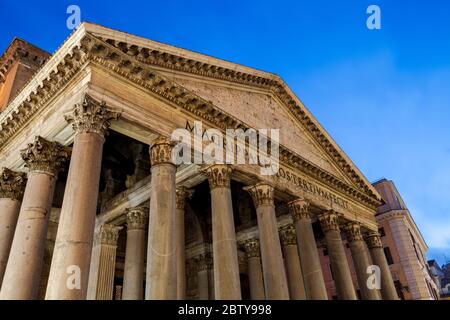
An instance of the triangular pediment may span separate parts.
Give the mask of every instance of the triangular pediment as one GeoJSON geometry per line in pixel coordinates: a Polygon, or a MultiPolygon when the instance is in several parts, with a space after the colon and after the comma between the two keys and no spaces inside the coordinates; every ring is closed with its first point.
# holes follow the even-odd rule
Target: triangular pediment
{"type": "Polygon", "coordinates": [[[234,117],[243,120],[247,125],[258,127],[264,125],[271,128],[278,124],[282,128],[289,127],[289,133],[280,138],[282,144],[310,162],[351,186],[374,198],[379,199],[378,193],[341,149],[321,126],[290,89],[277,75],[172,46],[93,24],[85,23],[86,31],[102,41],[117,48],[140,62],[146,63],[158,73],[215,105],[234,117]]]}

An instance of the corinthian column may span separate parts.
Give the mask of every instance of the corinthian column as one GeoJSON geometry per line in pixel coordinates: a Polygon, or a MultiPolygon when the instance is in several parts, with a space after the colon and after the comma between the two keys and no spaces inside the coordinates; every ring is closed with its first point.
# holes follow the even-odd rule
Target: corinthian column
{"type": "Polygon", "coordinates": [[[111,120],[119,117],[118,113],[109,111],[106,107],[104,102],[100,103],[86,95],[84,102],[76,105],[73,111],[65,116],[66,121],[71,124],[75,132],[73,148],[55,243],[46,294],[46,299],[82,300],[86,299],[89,275],[90,260],[93,242],[102,157],[103,145],[111,120]],[[74,275],[71,270],[79,271],[79,284],[72,286],[67,284],[74,275]]]}
{"type": "Polygon", "coordinates": [[[89,292],[88,299],[99,300],[112,300],[113,296],[116,255],[118,236],[119,238],[119,231],[124,227],[107,224],[101,226],[96,236],[94,248],[92,252],[89,285],[89,292]]]}
{"type": "Polygon", "coordinates": [[[373,264],[380,268],[381,284],[381,293],[383,300],[398,300],[398,296],[394,284],[388,263],[385,256],[382,243],[378,232],[372,232],[367,235],[365,239],[371,255],[373,264]]]}
{"type": "Polygon", "coordinates": [[[145,241],[145,230],[148,224],[148,214],[149,208],[144,206],[132,208],[127,209],[127,234],[125,260],[122,299],[125,300],[142,300],[144,296],[143,293],[144,277],[145,241]]]}
{"type": "Polygon", "coordinates": [[[300,261],[297,245],[296,233],[295,228],[293,225],[290,224],[280,229],[281,241],[282,242],[285,260],[289,290],[291,299],[294,300],[306,300],[306,295],[300,261]]]}
{"type": "Polygon", "coordinates": [[[175,244],[176,238],[175,234],[176,212],[176,190],[175,181],[176,167],[172,161],[172,149],[173,145],[171,141],[165,138],[160,138],[154,143],[150,149],[151,167],[151,187],[147,257],[146,288],[145,296],[147,300],[163,300],[168,299],[173,300],[177,298],[176,259],[175,244]]]}
{"type": "Polygon", "coordinates": [[[26,182],[26,173],[12,171],[4,167],[0,173],[0,289],[1,286],[9,255],[19,214],[21,202],[22,200],[26,182]]]}
{"type": "Polygon", "coordinates": [[[55,184],[58,172],[70,154],[70,149],[55,142],[50,142],[40,137],[36,137],[34,143],[30,143],[27,148],[21,151],[21,155],[29,169],[28,178],[11,249],[0,293],[0,299],[14,299],[23,300],[36,299],[37,297],[43,261],[44,250],[55,184]]]}
{"type": "Polygon", "coordinates": [[[261,263],[260,247],[260,243],[258,239],[252,239],[244,242],[244,248],[246,253],[248,264],[248,271],[250,291],[250,296],[252,300],[264,300],[265,298],[263,275],[261,263]]]}
{"type": "Polygon", "coordinates": [[[319,215],[319,219],[325,238],[329,255],[330,263],[332,268],[338,296],[340,300],[357,300],[348,263],[343,244],[339,227],[338,218],[338,214],[331,210],[319,215]]]}
{"type": "Polygon", "coordinates": [[[348,243],[350,248],[353,261],[358,281],[359,287],[361,293],[362,299],[367,300],[380,300],[380,295],[379,291],[375,288],[371,288],[367,285],[367,281],[369,274],[367,273],[367,269],[370,264],[368,254],[361,232],[359,224],[354,222],[346,225],[344,229],[348,243]]]}
{"type": "Polygon", "coordinates": [[[288,203],[295,226],[296,230],[298,250],[301,262],[305,286],[306,295],[309,300],[327,300],[327,293],[317,249],[317,247],[311,222],[310,209],[310,204],[306,201],[302,199],[298,199],[288,203]]]}
{"type": "Polygon", "coordinates": [[[193,192],[183,187],[176,189],[176,253],[177,275],[177,299],[182,300],[186,298],[186,278],[185,263],[186,265],[185,256],[185,200],[192,195],[193,192]]]}
{"type": "Polygon", "coordinates": [[[278,299],[283,300],[289,299],[289,295],[285,270],[284,265],[275,212],[274,199],[274,189],[269,185],[260,183],[253,186],[243,188],[250,193],[256,208],[258,226],[261,249],[261,254],[264,278],[265,290],[267,299],[272,300],[278,299]]]}
{"type": "Polygon", "coordinates": [[[230,186],[230,180],[232,169],[226,165],[213,165],[206,168],[204,172],[208,177],[210,187],[212,211],[213,256],[215,300],[236,300],[241,299],[241,295],[237,247],[230,186]]]}

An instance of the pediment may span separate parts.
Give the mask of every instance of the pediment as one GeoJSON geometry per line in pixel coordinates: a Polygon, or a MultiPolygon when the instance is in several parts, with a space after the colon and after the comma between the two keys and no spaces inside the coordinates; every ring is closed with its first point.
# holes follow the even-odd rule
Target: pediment
{"type": "Polygon", "coordinates": [[[375,199],[380,200],[379,196],[374,188],[311,114],[283,81],[277,75],[172,46],[160,43],[144,38],[106,28],[98,25],[86,24],[86,31],[102,41],[120,50],[138,61],[146,64],[160,74],[217,106],[223,110],[250,125],[266,124],[269,128],[273,127],[273,120],[281,125],[291,126],[289,133],[284,138],[280,137],[281,143],[299,155],[337,178],[375,199]],[[271,116],[263,117],[266,113],[271,116]]]}

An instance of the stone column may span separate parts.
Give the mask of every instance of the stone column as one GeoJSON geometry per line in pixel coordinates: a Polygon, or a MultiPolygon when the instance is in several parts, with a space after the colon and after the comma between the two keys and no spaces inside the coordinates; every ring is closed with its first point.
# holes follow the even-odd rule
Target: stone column
{"type": "Polygon", "coordinates": [[[385,256],[382,243],[378,232],[372,232],[365,236],[365,239],[371,255],[373,264],[380,268],[381,284],[381,295],[384,300],[398,300],[397,292],[395,288],[390,269],[385,256]]]}
{"type": "Polygon", "coordinates": [[[70,154],[70,149],[55,142],[50,142],[40,137],[36,137],[34,143],[30,143],[27,148],[21,151],[21,155],[29,169],[28,178],[13,240],[0,294],[0,299],[12,300],[10,299],[28,300],[37,298],[42,268],[46,237],[57,174],[70,154]]]}
{"type": "Polygon", "coordinates": [[[94,237],[95,219],[96,215],[103,146],[110,120],[119,118],[119,114],[108,110],[104,102],[100,103],[86,95],[84,101],[76,105],[73,111],[65,115],[66,121],[71,124],[75,132],[73,148],[55,243],[46,294],[46,300],[86,300],[89,276],[90,260],[94,237]],[[68,285],[68,281],[75,275],[74,270],[78,273],[80,278],[79,285],[73,286],[68,285]]]}
{"type": "Polygon", "coordinates": [[[151,187],[148,240],[147,255],[146,289],[145,296],[147,300],[173,300],[177,298],[176,259],[176,254],[175,250],[176,246],[176,225],[176,190],[175,181],[176,167],[172,161],[172,150],[173,144],[169,139],[163,138],[158,138],[150,148],[151,168],[151,187]]]}
{"type": "Polygon", "coordinates": [[[195,258],[196,266],[197,270],[198,290],[198,296],[199,300],[208,300],[210,296],[209,291],[210,286],[209,285],[209,271],[211,263],[211,256],[208,254],[201,254],[195,258]]]}
{"type": "Polygon", "coordinates": [[[367,250],[361,233],[360,226],[358,223],[354,222],[347,224],[344,228],[351,252],[352,258],[354,265],[358,281],[359,289],[363,300],[380,300],[380,294],[378,289],[370,289],[367,284],[367,280],[370,274],[367,273],[367,269],[370,264],[367,250]]]}
{"type": "Polygon", "coordinates": [[[98,233],[96,235],[95,244],[92,253],[90,274],[88,299],[97,300],[113,300],[114,283],[114,279],[116,260],[117,241],[119,236],[119,231],[124,227],[107,224],[100,226],[98,233]]]}
{"type": "Polygon", "coordinates": [[[141,205],[140,207],[128,208],[126,213],[127,217],[127,234],[124,271],[122,298],[124,300],[142,300],[144,297],[144,279],[145,257],[145,242],[145,231],[148,225],[148,214],[149,208],[141,205]]]}
{"type": "Polygon", "coordinates": [[[260,183],[243,189],[250,193],[256,208],[258,226],[264,279],[266,298],[270,300],[277,300],[275,299],[285,300],[289,299],[289,295],[287,282],[281,247],[278,231],[274,202],[274,189],[269,185],[260,183]]]}
{"type": "Polygon", "coordinates": [[[258,239],[252,239],[244,242],[244,248],[246,253],[248,264],[248,272],[250,291],[250,296],[252,300],[264,300],[265,298],[263,275],[261,263],[260,247],[260,243],[258,239]]]}
{"type": "Polygon", "coordinates": [[[185,254],[185,202],[186,198],[191,196],[193,192],[183,187],[176,189],[176,247],[177,279],[177,299],[181,300],[186,299],[186,272],[185,267],[186,263],[185,254]]]}
{"type": "Polygon", "coordinates": [[[355,300],[357,299],[347,259],[342,240],[338,221],[339,217],[337,213],[331,210],[329,210],[318,216],[324,234],[329,255],[330,262],[333,272],[338,298],[342,300],[355,300]]]}
{"type": "Polygon", "coordinates": [[[241,299],[241,294],[239,270],[236,239],[230,185],[230,180],[232,169],[226,165],[212,165],[203,170],[208,177],[210,187],[212,211],[213,260],[214,268],[214,278],[215,300],[236,300],[241,299]]]}
{"type": "Polygon", "coordinates": [[[0,289],[1,286],[8,259],[20,210],[20,207],[24,191],[27,178],[25,173],[13,171],[7,168],[2,168],[0,175],[0,289]]]}
{"type": "Polygon", "coordinates": [[[305,288],[307,298],[311,300],[326,300],[328,299],[320,261],[311,221],[310,210],[310,204],[306,201],[302,199],[298,199],[288,203],[296,230],[298,251],[303,269],[305,288]]]}
{"type": "Polygon", "coordinates": [[[295,228],[292,224],[289,224],[280,229],[280,233],[283,249],[286,267],[287,277],[290,296],[292,300],[306,300],[306,295],[302,272],[298,250],[297,245],[296,233],[295,228]]]}

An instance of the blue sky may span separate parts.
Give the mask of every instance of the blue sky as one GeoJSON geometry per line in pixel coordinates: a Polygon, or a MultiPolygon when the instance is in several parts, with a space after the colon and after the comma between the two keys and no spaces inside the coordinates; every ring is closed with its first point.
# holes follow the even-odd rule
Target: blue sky
{"type": "Polygon", "coordinates": [[[278,74],[283,78],[370,181],[385,177],[394,181],[430,247],[428,256],[444,262],[443,253],[450,259],[450,29],[450,2],[445,0],[409,1],[404,0],[388,1],[333,1],[329,0],[301,1],[275,1],[271,4],[264,1],[130,1],[73,1],[1,1],[2,29],[0,36],[0,52],[5,49],[14,36],[19,36],[52,53],[71,32],[66,28],[66,7],[72,3],[80,6],[82,20],[96,23],[278,74]],[[372,3],[381,7],[382,30],[368,30],[366,26],[366,9],[372,3]]]}

